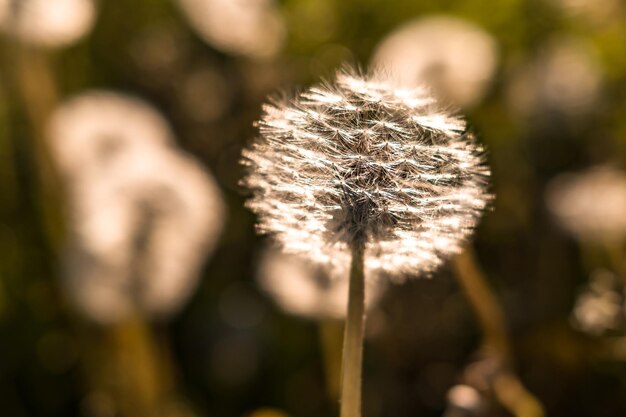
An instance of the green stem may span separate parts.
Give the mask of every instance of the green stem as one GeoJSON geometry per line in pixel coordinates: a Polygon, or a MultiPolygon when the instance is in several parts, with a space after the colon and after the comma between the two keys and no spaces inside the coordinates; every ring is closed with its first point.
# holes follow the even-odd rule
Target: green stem
{"type": "Polygon", "coordinates": [[[483,335],[484,343],[491,354],[507,365],[510,364],[512,350],[507,336],[508,330],[505,323],[504,314],[496,297],[486,280],[475,259],[473,252],[470,248],[466,248],[455,260],[454,265],[457,279],[467,298],[479,322],[483,335]]]}
{"type": "Polygon", "coordinates": [[[341,407],[341,417],[361,417],[361,391],[364,324],[365,279],[364,274],[364,246],[356,243],[352,248],[352,259],[350,273],[348,308],[344,334],[344,344],[342,362],[341,407]]]}
{"type": "Polygon", "coordinates": [[[57,252],[62,240],[63,226],[61,200],[59,193],[62,184],[57,174],[47,137],[46,128],[49,118],[57,104],[58,98],[57,86],[49,56],[45,51],[17,42],[10,46],[9,62],[13,63],[13,82],[30,125],[30,136],[36,163],[37,188],[35,197],[41,206],[44,231],[49,244],[57,252]]]}
{"type": "Polygon", "coordinates": [[[512,348],[509,339],[503,311],[494,292],[489,285],[485,276],[479,266],[471,249],[467,247],[464,252],[457,257],[454,264],[458,281],[464,291],[477,318],[483,333],[483,342],[487,352],[490,356],[496,359],[499,368],[491,383],[495,395],[501,403],[516,417],[545,417],[545,411],[540,401],[529,391],[524,386],[517,375],[511,370],[513,360],[512,348]]]}

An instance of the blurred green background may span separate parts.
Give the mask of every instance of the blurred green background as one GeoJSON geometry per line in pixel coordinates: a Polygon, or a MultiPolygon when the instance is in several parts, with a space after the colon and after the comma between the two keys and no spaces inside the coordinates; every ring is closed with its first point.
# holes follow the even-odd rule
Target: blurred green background
{"type": "MultiPolygon", "coordinates": [[[[626,344],[623,328],[590,335],[573,324],[572,313],[580,292],[597,268],[621,271],[600,245],[581,243],[558,226],[546,207],[545,186],[558,174],[607,163],[622,166],[626,155],[626,9],[619,1],[480,0],[420,1],[380,0],[284,0],[274,6],[284,21],[284,42],[276,53],[260,57],[230,51],[203,41],[174,0],[136,0],[131,2],[99,1],[93,27],[85,37],[63,48],[34,48],[10,35],[11,17],[4,17],[0,89],[0,416],[104,416],[130,415],[118,401],[126,395],[157,395],[158,411],[144,413],[141,403],[132,415],[260,417],[337,415],[336,402],[327,396],[323,355],[316,322],[285,314],[259,289],[254,277],[265,239],[255,235],[253,215],[244,208],[245,194],[238,185],[240,150],[255,133],[254,123],[268,94],[305,88],[348,62],[366,68],[378,43],[401,24],[433,14],[443,14],[471,21],[495,39],[498,63],[481,99],[464,111],[488,150],[496,199],[473,239],[476,257],[504,312],[513,351],[513,368],[526,388],[536,396],[549,416],[617,417],[626,415],[626,344]],[[91,322],[71,309],[60,285],[65,222],[61,215],[63,185],[46,178],[42,123],[55,103],[92,88],[112,90],[139,97],[155,106],[171,125],[180,147],[196,157],[215,176],[227,205],[228,219],[217,249],[206,262],[199,287],[178,314],[162,321],[140,320],[106,327],[91,322]],[[563,38],[586,53],[591,75],[579,82],[580,64],[566,59],[554,74],[545,69],[546,53],[563,38]],[[546,77],[565,81],[554,100],[546,77]],[[590,78],[595,87],[577,96],[576,87],[590,78]],[[113,368],[112,379],[100,377],[113,368]]],[[[474,387],[485,394],[487,408],[454,415],[446,395],[454,384],[468,384],[467,371],[481,365],[481,330],[449,264],[429,279],[413,279],[391,286],[369,316],[370,335],[365,346],[364,416],[383,417],[462,415],[508,416],[512,412],[487,388],[474,387]]],[[[235,32],[248,23],[244,20],[228,29],[235,32]]],[[[459,66],[473,56],[458,55],[459,66]]]]}

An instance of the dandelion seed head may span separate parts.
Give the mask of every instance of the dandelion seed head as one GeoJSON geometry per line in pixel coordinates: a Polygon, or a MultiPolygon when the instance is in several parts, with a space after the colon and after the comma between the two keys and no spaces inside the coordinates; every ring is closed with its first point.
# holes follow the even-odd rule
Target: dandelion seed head
{"type": "Polygon", "coordinates": [[[549,184],[546,195],[548,208],[562,227],[577,238],[584,241],[597,243],[622,241],[626,235],[626,172],[607,166],[600,166],[588,170],[584,172],[564,174],[556,178],[549,184]]]}
{"type": "Polygon", "coordinates": [[[341,268],[348,264],[350,246],[357,243],[366,245],[366,268],[396,276],[433,271],[446,256],[458,251],[463,240],[471,233],[490,197],[486,190],[489,170],[483,162],[483,151],[462,119],[448,113],[435,102],[424,88],[399,89],[377,78],[361,77],[348,71],[338,74],[335,82],[316,85],[289,102],[278,102],[265,106],[263,116],[259,122],[260,135],[244,153],[243,163],[249,168],[243,182],[253,193],[247,205],[259,216],[258,231],[273,235],[286,251],[305,255],[315,261],[341,268]]]}
{"type": "Polygon", "coordinates": [[[84,36],[94,25],[96,12],[93,0],[0,0],[0,29],[24,42],[43,47],[62,47],[72,44],[84,36]]]}

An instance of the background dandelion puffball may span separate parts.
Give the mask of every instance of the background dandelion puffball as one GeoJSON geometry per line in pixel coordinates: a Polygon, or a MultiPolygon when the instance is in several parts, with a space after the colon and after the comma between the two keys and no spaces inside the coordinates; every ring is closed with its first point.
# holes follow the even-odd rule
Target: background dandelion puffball
{"type": "Polygon", "coordinates": [[[178,4],[190,25],[205,42],[217,49],[227,53],[255,58],[270,58],[277,54],[283,46],[286,33],[285,23],[276,5],[273,0],[178,0],[178,4]]]}
{"type": "Polygon", "coordinates": [[[179,309],[193,292],[198,282],[200,269],[206,256],[214,250],[222,230],[225,211],[218,186],[208,172],[197,162],[175,147],[175,140],[167,121],[147,103],[133,97],[107,91],[90,91],[71,99],[55,109],[48,127],[48,135],[56,164],[64,181],[67,197],[67,225],[69,237],[65,250],[63,284],[68,297],[85,316],[99,323],[117,322],[137,313],[160,318],[169,317],[179,309]]]}
{"type": "Polygon", "coordinates": [[[67,46],[79,40],[89,32],[94,24],[96,16],[96,10],[93,0],[0,0],[0,30],[15,37],[26,43],[44,47],[62,47],[67,46]]]}
{"type": "Polygon", "coordinates": [[[148,160],[146,149],[174,149],[175,139],[167,121],[150,105],[142,100],[128,95],[102,90],[92,90],[71,98],[56,109],[48,126],[48,132],[56,165],[69,182],[85,176],[102,178],[115,172],[122,172],[129,166],[134,166],[148,160]]]}
{"type": "Polygon", "coordinates": [[[243,162],[249,169],[242,183],[253,192],[248,205],[258,216],[258,231],[273,235],[287,252],[299,253],[317,262],[344,268],[348,265],[351,245],[359,240],[365,244],[367,269],[397,276],[429,272],[441,264],[443,258],[459,251],[462,241],[471,233],[490,197],[486,190],[490,171],[483,161],[483,152],[463,120],[444,111],[424,88],[401,89],[384,82],[374,81],[377,77],[364,78],[349,72],[339,72],[334,83],[322,83],[304,91],[293,100],[266,105],[259,124],[261,134],[243,154],[243,162]]]}
{"type": "Polygon", "coordinates": [[[498,53],[495,38],[473,23],[459,18],[447,16],[430,16],[409,22],[395,30],[378,45],[371,62],[371,66],[382,68],[394,82],[403,87],[415,87],[427,82],[440,96],[459,106],[470,107],[476,104],[484,95],[495,73],[498,61],[498,53]]]}

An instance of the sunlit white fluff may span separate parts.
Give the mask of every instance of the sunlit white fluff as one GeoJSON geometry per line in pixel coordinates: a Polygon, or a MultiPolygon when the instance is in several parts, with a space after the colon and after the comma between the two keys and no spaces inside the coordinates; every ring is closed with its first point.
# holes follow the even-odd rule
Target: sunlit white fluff
{"type": "Polygon", "coordinates": [[[67,226],[69,234],[66,251],[64,282],[66,290],[75,305],[90,318],[105,323],[121,320],[133,314],[167,317],[181,307],[197,285],[199,271],[207,254],[214,250],[223,225],[224,209],[217,185],[200,164],[172,146],[170,129],[156,111],[141,101],[118,94],[97,92],[86,94],[70,100],[56,111],[52,118],[49,135],[67,190],[67,226]]]}
{"type": "Polygon", "coordinates": [[[413,87],[426,83],[432,86],[439,94],[457,105],[466,107],[476,104],[483,96],[495,73],[498,56],[495,40],[485,31],[471,22],[459,18],[446,16],[427,16],[402,25],[382,40],[377,47],[371,62],[372,66],[385,69],[385,76],[402,86],[413,87]]]}
{"type": "Polygon", "coordinates": [[[554,179],[549,185],[546,196],[548,207],[562,227],[576,237],[584,241],[604,243],[610,243],[621,242],[626,236],[626,172],[609,166],[602,166],[592,168],[584,172],[563,174],[554,179]]]}
{"type": "Polygon", "coordinates": [[[87,34],[94,25],[96,14],[95,6],[93,0],[0,0],[0,29],[4,32],[17,38],[26,43],[46,47],[61,47],[69,45],[77,41],[87,34]]]}
{"type": "Polygon", "coordinates": [[[261,58],[273,56],[281,49],[285,38],[285,25],[281,15],[273,0],[178,0],[180,8],[192,27],[202,39],[215,48],[231,54],[261,58]]]}
{"type": "Polygon", "coordinates": [[[433,271],[446,256],[459,251],[461,243],[471,233],[490,197],[486,190],[489,169],[483,163],[483,152],[463,120],[441,108],[423,88],[401,89],[380,81],[341,71],[334,82],[316,85],[289,101],[280,101],[264,107],[264,113],[259,123],[260,135],[243,154],[248,173],[243,182],[253,193],[248,205],[259,217],[258,230],[273,235],[286,251],[300,254],[320,263],[346,268],[351,246],[358,240],[366,245],[366,269],[398,276],[433,271]]]}
{"type": "MultiPolygon", "coordinates": [[[[299,256],[286,254],[274,249],[265,251],[260,263],[257,277],[260,285],[274,300],[279,307],[291,314],[314,319],[342,319],[346,316],[348,297],[348,281],[343,278],[347,271],[334,271],[333,276],[329,275],[327,271],[299,256]]],[[[377,303],[383,292],[381,281],[376,279],[367,279],[366,284],[366,308],[371,308],[377,303]]]]}

